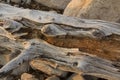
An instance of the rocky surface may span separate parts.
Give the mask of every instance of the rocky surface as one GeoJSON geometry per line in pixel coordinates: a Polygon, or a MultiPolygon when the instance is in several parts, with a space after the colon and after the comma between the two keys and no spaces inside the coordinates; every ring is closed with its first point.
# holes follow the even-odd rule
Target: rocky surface
{"type": "Polygon", "coordinates": [[[46,6],[57,9],[65,9],[67,5],[71,0],[34,0],[37,2],[46,6]]]}
{"type": "MultiPolygon", "coordinates": [[[[27,4],[28,5],[34,2],[36,2],[38,5],[42,5],[41,4],[50,8],[57,9],[59,9],[64,10],[68,4],[71,0],[6,0],[7,3],[14,3],[22,5],[23,4],[27,4]],[[40,4],[38,4],[38,3],[39,3],[40,4]]],[[[5,0],[0,0],[3,1],[5,0]]]]}
{"type": "Polygon", "coordinates": [[[76,17],[88,19],[97,19],[104,20],[108,21],[119,22],[120,16],[120,1],[118,0],[72,0],[68,5],[64,11],[64,15],[76,17]]]}

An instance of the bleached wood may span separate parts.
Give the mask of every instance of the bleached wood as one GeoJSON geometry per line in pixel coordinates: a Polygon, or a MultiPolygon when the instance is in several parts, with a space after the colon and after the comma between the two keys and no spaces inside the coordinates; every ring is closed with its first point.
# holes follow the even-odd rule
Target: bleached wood
{"type": "Polygon", "coordinates": [[[120,35],[120,27],[119,27],[120,25],[116,23],[112,23],[104,21],[98,20],[93,20],[81,19],[69,17],[54,13],[47,12],[35,10],[25,9],[18,8],[4,4],[0,3],[0,12],[1,16],[0,18],[4,18],[19,19],[26,18],[35,22],[38,22],[40,24],[48,24],[48,23],[50,24],[51,23],[67,25],[72,27],[85,29],[90,29],[88,28],[97,29],[103,31],[106,37],[107,36],[112,34],[116,34],[120,35]]]}
{"type": "Polygon", "coordinates": [[[83,53],[77,50],[72,51],[71,49],[61,48],[51,45],[43,41],[32,40],[31,42],[30,40],[31,45],[19,55],[19,56],[12,60],[10,62],[0,69],[0,74],[5,74],[12,70],[13,70],[25,62],[27,62],[35,58],[36,57],[40,56],[41,58],[49,60],[48,62],[51,61],[56,63],[56,65],[54,65],[54,67],[60,69],[64,71],[69,71],[77,73],[79,73],[83,72],[84,74],[97,76],[108,79],[113,80],[111,79],[118,80],[120,79],[120,74],[119,69],[115,68],[112,64],[112,62],[99,58],[95,56],[89,55],[86,54],[88,53],[83,53]],[[71,53],[71,55],[68,55],[68,53],[71,53]],[[76,54],[76,55],[73,54],[77,53],[76,54]]]}
{"type": "MultiPolygon", "coordinates": [[[[0,17],[3,21],[4,18],[6,20],[7,18],[19,21],[21,24],[17,22],[14,22],[14,21],[10,24],[8,28],[13,28],[14,25],[16,29],[12,29],[12,32],[14,32],[18,33],[14,36],[20,36],[29,34],[28,32],[20,33],[22,34],[16,32],[23,28],[26,28],[35,29],[41,33],[39,34],[41,34],[48,38],[47,39],[46,41],[57,46],[66,47],[76,47],[81,49],[86,52],[94,54],[100,53],[97,55],[100,56],[103,58],[105,58],[113,60],[119,60],[120,58],[120,24],[116,23],[108,22],[107,21],[95,20],[79,19],[77,18],[69,17],[54,13],[47,12],[35,10],[25,9],[18,8],[4,4],[0,4],[3,7],[0,7],[0,11],[1,17],[0,17]],[[112,57],[108,58],[108,54],[106,54],[106,51],[112,57]],[[74,37],[80,38],[78,39],[72,38],[74,37]],[[69,43],[68,45],[66,41],[66,39],[69,43]],[[113,55],[114,52],[117,55],[113,55]],[[103,53],[105,55],[100,55],[103,53]],[[40,30],[42,31],[39,31],[40,30]],[[77,45],[78,44],[80,45],[77,45]]],[[[34,33],[32,34],[37,34],[33,36],[37,36],[40,37],[42,36],[38,36],[38,33],[34,33]]],[[[35,30],[34,32],[36,32],[35,30]]],[[[9,21],[8,22],[9,24],[9,21]]]]}
{"type": "MultiPolygon", "coordinates": [[[[9,62],[4,66],[0,69],[0,73],[1,77],[6,74],[9,74],[10,71],[14,72],[16,69],[21,67],[18,67],[26,62],[25,64],[37,57],[40,56],[40,59],[45,59],[45,63],[46,63],[53,67],[64,71],[68,71],[72,72],[79,73],[83,72],[83,74],[96,76],[101,77],[112,80],[119,80],[120,76],[119,67],[113,66],[115,65],[119,65],[114,63],[119,63],[120,55],[120,24],[98,20],[94,20],[80,19],[71,17],[67,17],[59,14],[54,14],[49,12],[45,12],[36,10],[33,10],[18,8],[4,4],[0,3],[0,21],[4,31],[9,31],[6,33],[12,33],[10,34],[9,34],[8,38],[13,38],[13,42],[16,39],[15,45],[18,42],[20,42],[20,47],[23,43],[19,41],[19,39],[29,42],[29,43],[26,47],[24,44],[21,50],[23,50],[21,54],[9,62]],[[25,36],[26,35],[27,37],[22,39],[21,37],[25,36]],[[33,38],[37,38],[41,40],[35,40],[33,38]],[[26,39],[31,39],[29,40],[31,41],[23,40],[26,39]],[[32,32],[33,37],[27,35],[31,35],[32,32]],[[50,63],[53,62],[55,63],[55,65],[50,63]],[[69,49],[71,48],[78,48],[76,49],[69,49]],[[78,50],[83,50],[83,52],[82,52],[78,50]],[[66,47],[67,48],[60,48],[62,47],[66,47]],[[60,47],[56,47],[58,46],[62,46],[60,47]],[[116,62],[112,62],[112,60],[114,61],[116,62]],[[32,41],[31,38],[33,39],[32,41]],[[111,57],[108,56],[110,55],[111,57]]],[[[17,50],[19,47],[19,45],[17,45],[17,50]]],[[[4,36],[2,32],[0,34],[4,36]]],[[[3,45],[3,47],[7,47],[5,46],[3,45]]]]}

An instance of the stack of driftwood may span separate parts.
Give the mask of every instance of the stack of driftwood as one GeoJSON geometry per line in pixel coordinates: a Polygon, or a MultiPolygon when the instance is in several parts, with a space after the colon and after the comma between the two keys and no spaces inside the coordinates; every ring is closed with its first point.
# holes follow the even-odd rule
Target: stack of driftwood
{"type": "MultiPolygon", "coordinates": [[[[120,24],[118,23],[111,22],[100,20],[94,20],[82,19],[73,17],[69,17],[56,13],[58,12],[48,11],[44,11],[29,9],[20,8],[6,4],[0,3],[0,59],[0,63],[1,67],[0,72],[0,76],[1,80],[57,80],[120,80],[120,24]]],[[[15,0],[10,0],[13,1],[15,0]]]]}

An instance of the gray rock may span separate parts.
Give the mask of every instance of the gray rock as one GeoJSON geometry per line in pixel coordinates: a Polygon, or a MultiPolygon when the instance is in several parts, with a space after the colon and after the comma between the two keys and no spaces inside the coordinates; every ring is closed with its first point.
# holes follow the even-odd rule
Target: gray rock
{"type": "Polygon", "coordinates": [[[46,6],[51,7],[49,8],[61,9],[65,9],[67,5],[71,0],[34,0],[37,2],[46,6]]]}
{"type": "Polygon", "coordinates": [[[64,15],[75,17],[89,19],[98,19],[102,20],[111,21],[117,22],[120,18],[120,0],[72,0],[68,5],[65,10],[64,13],[64,15]]]}
{"type": "Polygon", "coordinates": [[[31,2],[31,0],[5,0],[7,1],[3,0],[2,0],[0,1],[5,1],[5,2],[9,3],[12,2],[18,4],[24,3],[22,4],[26,3],[24,4],[30,4],[31,2]]]}
{"type": "Polygon", "coordinates": [[[11,0],[11,2],[17,3],[21,3],[21,0],[11,0]]]}

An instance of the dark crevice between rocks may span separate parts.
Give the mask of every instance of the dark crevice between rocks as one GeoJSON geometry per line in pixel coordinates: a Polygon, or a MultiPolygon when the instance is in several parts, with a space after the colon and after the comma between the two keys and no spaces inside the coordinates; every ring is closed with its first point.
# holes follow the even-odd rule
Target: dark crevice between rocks
{"type": "Polygon", "coordinates": [[[35,78],[39,79],[40,80],[44,80],[48,77],[50,76],[38,70],[33,70],[31,67],[29,73],[30,74],[31,74],[35,76],[35,78]]]}
{"type": "Polygon", "coordinates": [[[82,76],[86,79],[84,80],[108,80],[106,79],[105,79],[93,76],[87,75],[82,76]]]}

